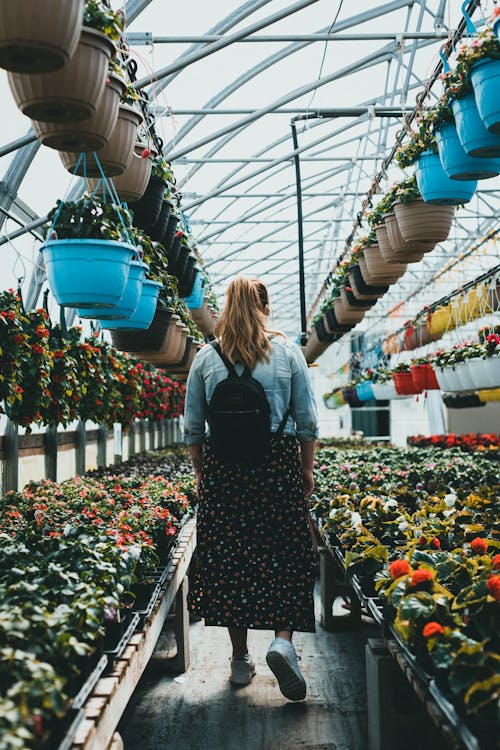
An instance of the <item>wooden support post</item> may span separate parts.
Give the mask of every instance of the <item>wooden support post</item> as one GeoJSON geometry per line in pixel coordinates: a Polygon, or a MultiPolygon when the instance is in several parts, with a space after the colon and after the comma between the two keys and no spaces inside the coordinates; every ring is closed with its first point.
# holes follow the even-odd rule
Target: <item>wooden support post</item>
{"type": "Polygon", "coordinates": [[[340,577],[332,555],[327,547],[318,547],[320,558],[320,574],[321,626],[327,630],[338,630],[348,628],[358,627],[361,622],[361,604],[354,590],[340,577]],[[336,598],[344,598],[349,600],[349,609],[341,614],[334,614],[332,610],[336,598]]]}
{"type": "Polygon", "coordinates": [[[154,420],[150,419],[148,422],[149,450],[154,452],[155,448],[155,424],[154,420]]]}
{"type": "Polygon", "coordinates": [[[173,428],[173,421],[174,420],[170,419],[166,421],[166,445],[168,446],[172,445],[173,440],[173,436],[172,432],[173,428]]]}
{"type": "Polygon", "coordinates": [[[188,577],[185,576],[177,592],[175,602],[174,630],[177,646],[177,654],[169,663],[169,669],[178,673],[184,673],[189,669],[190,661],[189,638],[189,613],[187,604],[188,582],[188,577]]]}
{"type": "Polygon", "coordinates": [[[320,560],[320,598],[321,606],[320,623],[323,628],[328,630],[332,629],[333,621],[332,609],[335,596],[335,566],[329,550],[326,546],[318,547],[318,551],[320,560]]]}
{"type": "Polygon", "coordinates": [[[107,431],[105,425],[99,425],[98,429],[97,444],[97,467],[105,467],[107,463],[106,459],[107,447],[107,431]]]}
{"type": "Polygon", "coordinates": [[[141,420],[139,424],[139,452],[144,453],[146,450],[146,425],[145,420],[141,420]]]}
{"type": "Polygon", "coordinates": [[[44,436],[44,452],[45,474],[45,478],[57,482],[57,427],[47,427],[44,436]]]}
{"type": "Polygon", "coordinates": [[[113,426],[114,455],[114,464],[121,463],[123,459],[123,438],[122,425],[119,423],[114,423],[113,426]]]}
{"type": "Polygon", "coordinates": [[[369,750],[399,750],[402,746],[407,750],[420,750],[427,748],[443,747],[442,738],[427,715],[407,680],[393,658],[383,640],[374,638],[368,640],[365,651],[368,706],[368,728],[369,750]]]}
{"type": "Polygon", "coordinates": [[[3,441],[4,449],[4,458],[2,475],[3,479],[2,486],[3,493],[11,490],[18,491],[18,472],[19,450],[19,442],[18,427],[8,418],[3,441]]]}
{"type": "Polygon", "coordinates": [[[86,469],[86,430],[85,423],[79,419],[75,432],[75,473],[77,476],[85,473],[86,469]]]}
{"type": "Polygon", "coordinates": [[[136,440],[136,426],[134,421],[130,425],[128,435],[128,454],[129,458],[133,456],[136,452],[135,444],[136,440]]]}

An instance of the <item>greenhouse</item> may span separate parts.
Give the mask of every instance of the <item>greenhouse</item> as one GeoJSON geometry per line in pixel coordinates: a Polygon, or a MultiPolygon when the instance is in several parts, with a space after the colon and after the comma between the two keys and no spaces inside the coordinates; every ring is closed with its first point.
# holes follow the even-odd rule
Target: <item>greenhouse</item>
{"type": "Polygon", "coordinates": [[[494,750],[500,738],[500,3],[496,0],[224,0],[173,4],[152,0],[0,0],[0,271],[0,750],[494,750]]]}

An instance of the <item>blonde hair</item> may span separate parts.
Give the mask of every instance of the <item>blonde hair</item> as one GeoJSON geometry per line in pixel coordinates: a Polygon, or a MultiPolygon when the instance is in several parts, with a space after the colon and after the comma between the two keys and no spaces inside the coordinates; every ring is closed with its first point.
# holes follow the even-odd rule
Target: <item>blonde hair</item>
{"type": "Polygon", "coordinates": [[[271,346],[268,333],[283,335],[278,332],[268,330],[266,308],[269,304],[269,297],[266,286],[258,279],[248,279],[244,277],[238,277],[229,284],[226,294],[226,304],[216,324],[214,332],[219,340],[221,349],[232,363],[241,362],[252,371],[258,362],[269,361],[271,346]]]}

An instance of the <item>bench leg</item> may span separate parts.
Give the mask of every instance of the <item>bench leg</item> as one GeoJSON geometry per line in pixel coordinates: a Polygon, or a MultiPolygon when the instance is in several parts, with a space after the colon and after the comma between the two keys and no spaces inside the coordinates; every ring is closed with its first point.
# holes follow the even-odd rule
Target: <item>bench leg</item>
{"type": "Polygon", "coordinates": [[[180,673],[187,672],[190,663],[189,642],[189,615],[187,603],[188,583],[188,578],[185,576],[179,589],[176,596],[175,607],[174,630],[177,646],[177,654],[173,661],[173,667],[180,673]]]}

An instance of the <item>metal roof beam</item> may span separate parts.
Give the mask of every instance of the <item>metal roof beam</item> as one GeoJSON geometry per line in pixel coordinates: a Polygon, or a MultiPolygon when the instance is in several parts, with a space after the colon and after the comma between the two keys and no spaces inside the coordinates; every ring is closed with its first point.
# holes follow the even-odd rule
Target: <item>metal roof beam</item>
{"type": "Polygon", "coordinates": [[[214,42],[204,45],[199,49],[192,52],[157,71],[136,81],[134,85],[135,89],[140,89],[159,80],[163,79],[171,74],[182,70],[189,65],[202,59],[268,26],[320,1],[318,0],[300,0],[287,7],[270,15],[265,18],[255,22],[247,27],[229,35],[224,35],[214,42]]]}
{"type": "MultiPolygon", "coordinates": [[[[276,35],[269,34],[263,35],[257,34],[238,39],[234,43],[257,43],[308,42],[328,42],[373,41],[398,40],[401,36],[401,31],[395,32],[342,34],[333,32],[329,34],[325,33],[276,35]]],[[[131,32],[126,35],[127,43],[131,46],[141,46],[157,44],[177,44],[195,43],[204,44],[216,42],[228,38],[220,34],[210,34],[187,36],[157,36],[149,32],[131,32]]],[[[446,29],[433,32],[414,32],[404,33],[405,40],[423,39],[434,40],[446,39],[448,34],[446,29]]]]}

